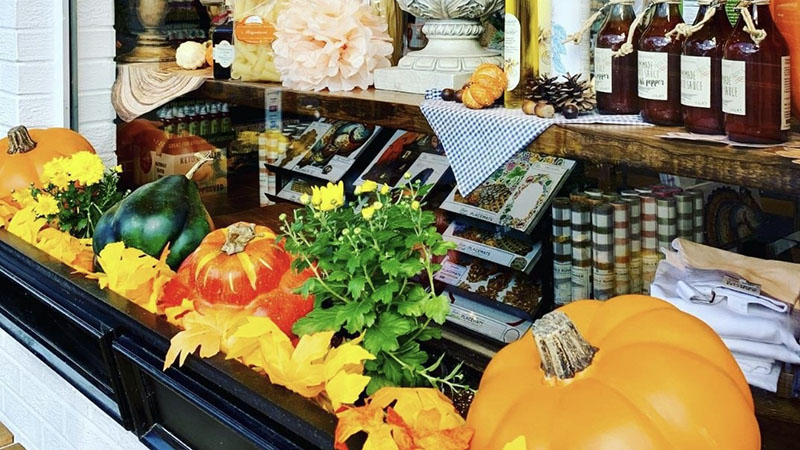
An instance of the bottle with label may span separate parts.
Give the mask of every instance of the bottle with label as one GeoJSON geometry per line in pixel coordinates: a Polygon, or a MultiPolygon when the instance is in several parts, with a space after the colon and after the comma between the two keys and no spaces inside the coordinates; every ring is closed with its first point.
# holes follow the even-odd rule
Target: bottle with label
{"type": "Polygon", "coordinates": [[[504,45],[505,69],[508,81],[508,86],[505,93],[504,102],[506,108],[520,108],[525,97],[527,84],[538,76],[539,60],[539,26],[537,20],[537,2],[530,0],[507,0],[506,4],[504,45]]]}
{"type": "Polygon", "coordinates": [[[219,112],[219,107],[217,103],[211,103],[209,110],[210,131],[211,137],[218,137],[220,133],[221,122],[221,118],[219,112]]]}
{"type": "Polygon", "coordinates": [[[213,70],[214,78],[218,80],[229,80],[231,77],[231,68],[234,60],[235,54],[233,31],[233,23],[229,14],[225,22],[214,29],[212,33],[213,51],[213,57],[214,63],[213,70]]]}
{"type": "Polygon", "coordinates": [[[597,35],[594,58],[595,78],[595,85],[598,111],[602,114],[634,114],[640,112],[639,99],[637,94],[638,82],[638,67],[636,51],[624,56],[614,56],[614,52],[618,51],[626,41],[632,24],[636,16],[633,6],[633,0],[626,0],[609,6],[609,12],[597,35]]]}
{"type": "Polygon", "coordinates": [[[539,75],[549,77],[552,71],[552,41],[553,37],[552,28],[552,0],[537,0],[537,16],[539,38],[538,40],[539,62],[539,75]]]}
{"type": "Polygon", "coordinates": [[[169,107],[164,107],[164,113],[163,130],[167,135],[169,137],[173,137],[176,133],[176,122],[174,118],[173,112],[173,108],[169,107]]]}
{"type": "Polygon", "coordinates": [[[188,135],[188,123],[186,117],[184,106],[176,106],[175,109],[176,131],[176,135],[181,137],[188,135]]]}
{"type": "Polygon", "coordinates": [[[187,129],[188,135],[193,136],[199,136],[199,131],[200,119],[195,105],[188,105],[186,108],[186,112],[188,125],[187,129]]]}
{"type": "Polygon", "coordinates": [[[551,49],[552,61],[551,76],[574,75],[580,74],[580,80],[588,80],[591,76],[591,65],[592,61],[590,39],[583,40],[568,44],[562,43],[565,37],[582,30],[584,24],[592,18],[592,0],[555,0],[551,9],[552,33],[552,45],[551,49]]]}
{"type": "Polygon", "coordinates": [[[653,14],[652,20],[641,36],[638,47],[638,93],[640,100],[642,118],[648,122],[660,125],[681,125],[683,121],[681,104],[680,62],[683,43],[683,39],[677,36],[665,36],[683,21],[680,11],[680,0],[657,0],[652,4],[653,14]]]}
{"type": "Polygon", "coordinates": [[[225,134],[232,132],[232,124],[230,111],[228,103],[222,103],[220,110],[221,117],[220,128],[221,133],[225,134]]]}
{"type": "MultiPolygon", "coordinates": [[[[770,5],[773,17],[782,35],[786,40],[791,54],[795,59],[800,58],[800,0],[772,0],[770,5]]],[[[800,117],[800,64],[796,61],[791,65],[792,79],[792,103],[795,116],[800,117]]]]}
{"type": "Polygon", "coordinates": [[[206,138],[210,138],[210,123],[207,104],[204,103],[199,106],[199,133],[201,137],[206,138]]]}
{"type": "Polygon", "coordinates": [[[741,9],[741,16],[732,34],[726,43],[722,65],[723,110],[725,114],[725,128],[729,139],[737,142],[767,144],[786,142],[791,120],[791,72],[789,51],[786,41],[781,35],[772,18],[768,0],[754,0],[741,9]]]}
{"type": "Polygon", "coordinates": [[[691,132],[705,134],[724,134],[724,115],[722,111],[722,94],[721,67],[725,44],[732,31],[732,27],[725,12],[726,0],[700,0],[698,13],[694,25],[686,29],[691,33],[686,39],[681,60],[681,100],[685,127],[691,132]]]}

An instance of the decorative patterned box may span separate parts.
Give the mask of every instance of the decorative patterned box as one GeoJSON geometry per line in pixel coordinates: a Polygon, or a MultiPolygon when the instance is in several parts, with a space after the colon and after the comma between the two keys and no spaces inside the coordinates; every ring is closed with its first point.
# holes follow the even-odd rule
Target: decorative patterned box
{"type": "Polygon", "coordinates": [[[452,222],[443,234],[444,240],[458,244],[457,250],[462,253],[486,260],[507,267],[529,274],[540,258],[542,246],[540,242],[532,242],[529,236],[522,233],[496,226],[491,226],[467,219],[457,219],[452,222]]]}

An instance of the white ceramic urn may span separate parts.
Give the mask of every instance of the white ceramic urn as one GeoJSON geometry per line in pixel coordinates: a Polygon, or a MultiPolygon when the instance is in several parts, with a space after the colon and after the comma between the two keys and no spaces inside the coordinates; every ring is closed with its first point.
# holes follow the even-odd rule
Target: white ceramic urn
{"type": "Polygon", "coordinates": [[[397,0],[401,9],[419,18],[425,19],[423,30],[428,40],[427,46],[421,50],[412,52],[401,58],[396,67],[375,70],[375,88],[414,93],[422,93],[431,88],[448,88],[459,89],[469,78],[476,67],[486,61],[502,65],[502,56],[500,52],[482,48],[479,42],[479,38],[483,31],[480,19],[504,7],[505,0],[397,0]]]}

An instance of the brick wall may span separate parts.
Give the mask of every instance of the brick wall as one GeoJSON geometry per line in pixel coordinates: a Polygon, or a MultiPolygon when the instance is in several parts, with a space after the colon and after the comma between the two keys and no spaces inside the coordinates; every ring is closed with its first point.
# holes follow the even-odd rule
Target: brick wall
{"type": "MultiPolygon", "coordinates": [[[[65,82],[68,58],[64,45],[68,22],[65,13],[66,0],[0,0],[0,9],[5,17],[0,23],[0,115],[0,135],[5,135],[9,128],[21,124],[31,127],[67,126],[68,122],[68,89],[65,82]]],[[[113,122],[115,115],[110,102],[111,87],[115,77],[114,0],[77,0],[78,26],[78,54],[79,116],[78,131],[85,135],[109,164],[115,163],[115,128],[113,122]]]]}
{"type": "Polygon", "coordinates": [[[0,328],[0,421],[14,433],[17,441],[29,450],[145,450],[133,433],[128,432],[91,402],[82,394],[7,333],[0,328]]]}

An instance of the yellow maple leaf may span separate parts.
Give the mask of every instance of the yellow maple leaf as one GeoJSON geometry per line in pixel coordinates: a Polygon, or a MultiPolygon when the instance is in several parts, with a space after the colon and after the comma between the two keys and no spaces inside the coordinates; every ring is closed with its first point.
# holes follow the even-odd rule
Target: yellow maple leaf
{"type": "Polygon", "coordinates": [[[90,261],[93,254],[91,245],[91,241],[77,239],[69,234],[53,228],[46,228],[38,234],[36,246],[58,260],[73,267],[85,267],[80,263],[90,261]]]}
{"type": "Polygon", "coordinates": [[[465,422],[455,409],[451,401],[437,389],[431,388],[413,388],[385,387],[372,394],[372,402],[383,409],[394,403],[393,408],[409,426],[416,429],[421,427],[419,416],[420,412],[428,410],[437,410],[441,416],[439,428],[444,429],[456,428],[464,426],[465,422]]]}
{"type": "Polygon", "coordinates": [[[362,449],[389,450],[400,450],[392,437],[392,427],[385,422],[385,413],[383,409],[373,404],[368,404],[365,406],[346,409],[336,414],[338,421],[335,431],[335,450],[349,450],[345,442],[352,436],[363,431],[368,435],[362,449]]]}
{"type": "Polygon", "coordinates": [[[183,319],[184,330],[176,334],[170,341],[170,346],[165,357],[164,370],[168,369],[178,358],[179,366],[183,365],[187,356],[199,350],[198,355],[204,359],[215,355],[221,351],[227,351],[226,342],[230,337],[247,319],[247,311],[225,308],[206,308],[203,312],[193,311],[187,313],[183,319]]]}
{"type": "Polygon", "coordinates": [[[19,210],[19,209],[7,202],[0,200],[0,228],[7,226],[10,221],[13,217],[19,210]]]}
{"type": "Polygon", "coordinates": [[[344,404],[352,404],[356,402],[370,381],[371,377],[356,373],[349,373],[345,371],[340,371],[332,377],[328,379],[325,385],[325,390],[334,410],[336,410],[344,404]]]}
{"type": "Polygon", "coordinates": [[[527,443],[525,435],[521,435],[506,444],[503,448],[503,450],[527,450],[527,443]]]}
{"type": "Polygon", "coordinates": [[[245,324],[240,326],[229,339],[226,359],[239,359],[248,366],[254,366],[263,369],[265,364],[261,349],[261,338],[270,339],[269,345],[274,351],[282,354],[284,359],[288,359],[292,351],[291,341],[277,326],[272,320],[267,317],[249,316],[245,324]]]}
{"type": "Polygon", "coordinates": [[[16,212],[8,224],[7,228],[9,232],[29,243],[36,244],[36,240],[39,232],[46,224],[46,219],[37,217],[33,210],[33,205],[16,212]]]}
{"type": "Polygon", "coordinates": [[[163,287],[175,274],[166,263],[168,248],[162,252],[161,258],[157,260],[138,249],[126,247],[122,242],[108,244],[97,257],[97,263],[103,269],[103,273],[93,273],[82,270],[78,270],[89,278],[97,280],[102,289],[109,289],[138,304],[154,314],[157,310],[157,300],[163,291],[163,287]]]}

